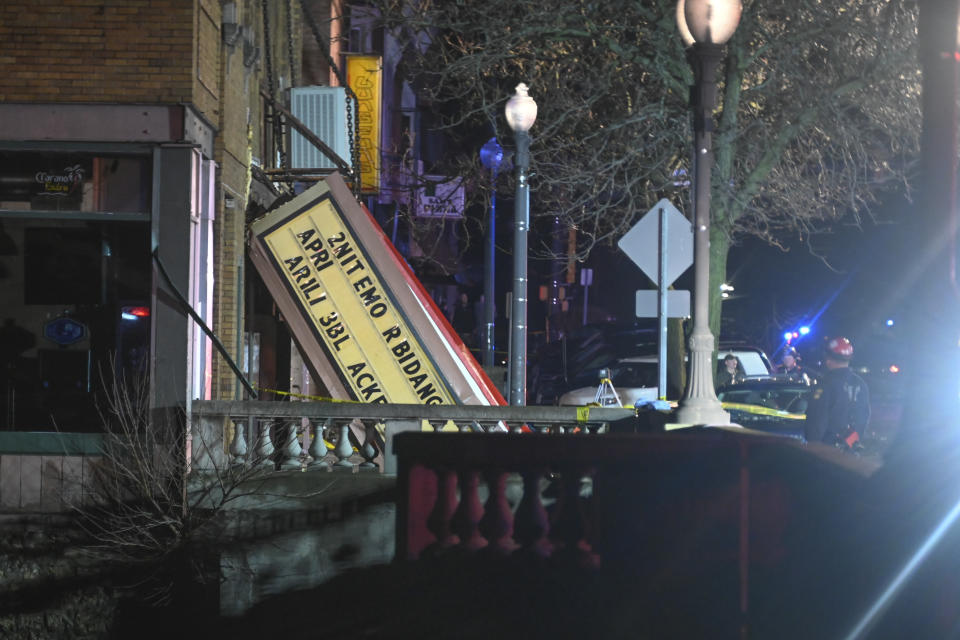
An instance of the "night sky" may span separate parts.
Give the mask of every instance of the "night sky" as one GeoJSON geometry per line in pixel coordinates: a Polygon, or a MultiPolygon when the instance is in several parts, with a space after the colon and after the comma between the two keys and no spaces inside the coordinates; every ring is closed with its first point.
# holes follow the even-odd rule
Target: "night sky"
{"type": "MultiPolygon", "coordinates": [[[[783,344],[783,332],[807,324],[812,332],[794,343],[808,362],[814,359],[824,336],[844,335],[853,340],[861,361],[888,360],[895,349],[897,312],[909,301],[910,287],[902,282],[905,264],[916,258],[917,247],[911,242],[909,217],[916,214],[904,199],[896,197],[876,211],[880,223],[867,222],[859,228],[847,224],[813,238],[810,243],[785,238],[784,250],[753,238],[741,238],[728,257],[728,282],[735,287],[732,298],[724,302],[723,339],[742,339],[764,348],[773,359],[783,344]],[[894,327],[887,327],[886,319],[894,319],[894,327]]],[[[591,306],[601,306],[622,321],[629,321],[633,311],[633,290],[654,286],[635,265],[618,250],[598,250],[587,263],[595,269],[595,284],[590,293],[591,306]]],[[[678,289],[691,289],[692,268],[674,283],[678,289]]]]}

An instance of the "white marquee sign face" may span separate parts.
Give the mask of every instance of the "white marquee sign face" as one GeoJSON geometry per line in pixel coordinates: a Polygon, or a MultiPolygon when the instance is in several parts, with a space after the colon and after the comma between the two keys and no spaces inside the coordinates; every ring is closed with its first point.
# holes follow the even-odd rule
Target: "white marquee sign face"
{"type": "Polygon", "coordinates": [[[428,217],[462,218],[464,214],[465,202],[465,192],[461,178],[449,178],[445,176],[425,175],[421,177],[424,184],[416,189],[416,216],[428,217]]]}
{"type": "Polygon", "coordinates": [[[278,306],[304,358],[332,398],[367,403],[504,405],[505,401],[365,207],[358,203],[338,172],[333,175],[249,224],[249,255],[278,306]]]}

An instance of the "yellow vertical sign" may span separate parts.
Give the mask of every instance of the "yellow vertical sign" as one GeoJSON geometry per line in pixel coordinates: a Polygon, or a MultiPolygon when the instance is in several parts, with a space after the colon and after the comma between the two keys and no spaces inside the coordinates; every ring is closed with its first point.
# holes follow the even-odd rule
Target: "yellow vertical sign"
{"type": "Polygon", "coordinates": [[[358,99],[357,123],[359,128],[359,138],[357,142],[361,167],[361,187],[363,192],[375,192],[379,190],[380,161],[379,144],[381,121],[381,85],[382,61],[380,56],[364,55],[347,55],[347,83],[358,99]]]}

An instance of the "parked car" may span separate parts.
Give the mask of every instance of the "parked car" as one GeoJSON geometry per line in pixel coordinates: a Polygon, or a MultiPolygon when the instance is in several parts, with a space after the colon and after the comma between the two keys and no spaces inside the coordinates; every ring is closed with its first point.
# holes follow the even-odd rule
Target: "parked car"
{"type": "Polygon", "coordinates": [[[609,379],[614,393],[605,392],[598,403],[606,406],[627,405],[634,405],[639,402],[656,400],[658,392],[658,376],[657,355],[646,355],[619,359],[605,367],[598,367],[584,371],[575,377],[573,383],[577,387],[560,396],[557,404],[583,406],[597,401],[601,383],[605,379],[609,379]]]}
{"type": "Polygon", "coordinates": [[[804,439],[805,415],[811,393],[816,388],[800,383],[774,379],[751,380],[720,390],[717,395],[724,409],[730,413],[731,421],[744,427],[800,439],[804,439]]]}
{"type": "Polygon", "coordinates": [[[758,379],[772,377],[774,369],[769,359],[764,351],[760,348],[738,344],[734,345],[721,343],[720,347],[717,353],[717,366],[719,367],[727,354],[732,354],[738,357],[745,371],[747,379],[758,379]]]}
{"type": "Polygon", "coordinates": [[[543,345],[532,351],[528,366],[528,399],[533,404],[556,404],[559,396],[573,388],[593,383],[596,372],[601,368],[614,364],[618,358],[655,352],[657,328],[649,323],[637,323],[589,325],[575,330],[561,339],[543,345]],[[584,373],[589,379],[588,383],[576,382],[584,373]]]}
{"type": "MultiPolygon", "coordinates": [[[[601,404],[608,406],[615,405],[619,403],[625,406],[635,405],[640,402],[657,400],[658,394],[658,359],[656,355],[640,355],[621,358],[582,370],[572,381],[572,389],[560,395],[556,404],[581,406],[597,402],[601,379],[600,372],[606,370],[616,394],[608,393],[603,395],[601,404]]],[[[760,348],[736,346],[718,351],[718,363],[727,353],[732,353],[738,357],[743,365],[748,379],[766,379],[772,376],[771,365],[765,353],[760,348]]]]}

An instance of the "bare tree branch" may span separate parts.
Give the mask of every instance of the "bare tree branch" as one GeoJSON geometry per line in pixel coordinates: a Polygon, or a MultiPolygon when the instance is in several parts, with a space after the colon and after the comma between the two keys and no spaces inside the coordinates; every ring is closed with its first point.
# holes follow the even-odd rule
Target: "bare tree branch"
{"type": "MultiPolygon", "coordinates": [[[[661,197],[669,197],[683,208],[687,188],[674,185],[673,171],[689,167],[691,135],[687,91],[693,79],[676,30],[674,1],[473,0],[438,2],[426,0],[373,0],[385,25],[406,47],[402,68],[455,150],[433,173],[465,176],[475,203],[487,197],[476,150],[491,133],[508,142],[512,137],[503,125],[502,107],[517,82],[526,81],[541,110],[533,130],[531,193],[533,216],[559,217],[563,225],[578,230],[577,258],[582,259],[598,244],[612,244],[661,197]]],[[[916,53],[917,4],[882,0],[754,0],[745,2],[741,24],[727,48],[728,63],[718,83],[721,99],[717,112],[712,218],[725,246],[748,234],[774,244],[824,231],[841,222],[857,224],[874,215],[873,206],[892,190],[907,191],[919,147],[920,71],[916,53]]],[[[512,176],[504,175],[497,185],[509,193],[512,176]]],[[[533,247],[532,255],[549,253],[549,247],[533,247]]]]}
{"type": "MultiPolygon", "coordinates": [[[[125,377],[118,375],[112,361],[109,370],[100,372],[105,397],[97,405],[104,428],[104,449],[102,461],[94,467],[94,478],[89,488],[90,494],[72,500],[70,505],[89,540],[80,550],[96,558],[123,566],[139,566],[147,571],[149,588],[143,595],[148,601],[162,603],[169,594],[170,583],[167,573],[179,564],[170,560],[190,559],[203,533],[230,501],[258,491],[258,483],[250,481],[261,474],[254,467],[234,466],[222,468],[216,466],[199,482],[188,482],[187,476],[184,427],[180,420],[161,420],[149,409],[149,387],[146,373],[125,377]]],[[[201,450],[207,443],[194,441],[201,450]]]]}

